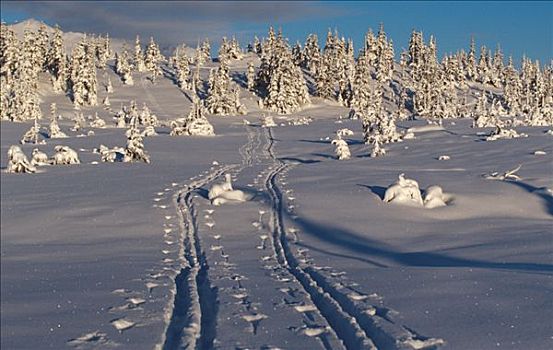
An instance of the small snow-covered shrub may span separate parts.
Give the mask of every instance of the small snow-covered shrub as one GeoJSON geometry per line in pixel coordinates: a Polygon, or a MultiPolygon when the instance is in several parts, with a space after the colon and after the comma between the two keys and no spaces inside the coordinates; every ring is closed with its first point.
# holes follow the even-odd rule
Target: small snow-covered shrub
{"type": "Polygon", "coordinates": [[[47,154],[41,151],[37,148],[36,148],[32,150],[32,155],[31,164],[34,166],[41,166],[48,165],[50,164],[49,159],[47,154]]]}
{"type": "Polygon", "coordinates": [[[100,145],[99,149],[97,151],[101,156],[102,163],[103,162],[123,162],[125,157],[125,149],[121,147],[114,147],[113,149],[109,149],[109,148],[103,145],[100,145]]]}
{"type": "Polygon", "coordinates": [[[489,136],[486,137],[486,141],[494,141],[500,139],[510,139],[524,137],[528,137],[528,135],[523,133],[519,133],[514,129],[504,129],[498,126],[497,126],[495,130],[490,133],[489,136]]]}
{"type": "Polygon", "coordinates": [[[212,199],[212,204],[216,206],[218,206],[227,203],[236,203],[248,201],[250,199],[250,195],[249,195],[244,192],[240,190],[231,190],[223,192],[216,197],[212,199]]]}
{"type": "Polygon", "coordinates": [[[350,136],[354,135],[354,132],[351,130],[347,128],[343,128],[336,131],[336,135],[340,138],[342,138],[346,136],[350,136]]]}
{"type": "Polygon", "coordinates": [[[52,164],[57,165],[62,165],[81,164],[77,152],[69,147],[67,146],[59,145],[54,148],[56,152],[52,159],[52,164]]]}
{"type": "Polygon", "coordinates": [[[346,160],[351,158],[351,155],[348,144],[345,140],[338,138],[339,139],[334,139],[331,143],[336,146],[335,152],[338,159],[339,160],[346,160]]]}
{"type": "Polygon", "coordinates": [[[384,202],[391,202],[405,205],[414,206],[423,206],[424,203],[421,194],[418,183],[414,180],[405,178],[403,173],[399,175],[398,180],[387,189],[384,196],[384,202]]]}
{"type": "Polygon", "coordinates": [[[95,117],[90,123],[90,127],[97,128],[104,128],[106,127],[106,123],[103,119],[99,117],[97,113],[96,112],[95,117]]]}
{"type": "Polygon", "coordinates": [[[277,125],[274,120],[272,116],[268,115],[263,117],[262,118],[262,126],[265,127],[276,127],[277,125]]]}
{"type": "Polygon", "coordinates": [[[291,118],[289,121],[288,119],[288,125],[296,126],[307,125],[308,125],[314,120],[310,117],[299,117],[295,118],[291,118]]]}
{"type": "Polygon", "coordinates": [[[229,174],[225,174],[225,181],[223,182],[213,184],[210,189],[208,193],[208,199],[212,200],[220,195],[224,192],[233,190],[232,183],[231,175],[229,174]]]}
{"type": "Polygon", "coordinates": [[[429,209],[446,206],[451,200],[452,196],[448,194],[445,194],[440,186],[435,185],[428,187],[424,192],[424,197],[421,193],[417,181],[410,179],[405,179],[404,174],[400,174],[399,179],[386,190],[383,201],[403,205],[418,207],[423,207],[429,209]]]}
{"type": "Polygon", "coordinates": [[[7,172],[12,173],[35,173],[36,169],[28,160],[26,156],[23,152],[19,146],[13,145],[8,149],[7,156],[8,154],[8,161],[7,172]]]}
{"type": "Polygon", "coordinates": [[[152,125],[147,125],[149,126],[146,126],[142,133],[142,136],[145,137],[154,136],[158,135],[155,129],[152,125]]]}

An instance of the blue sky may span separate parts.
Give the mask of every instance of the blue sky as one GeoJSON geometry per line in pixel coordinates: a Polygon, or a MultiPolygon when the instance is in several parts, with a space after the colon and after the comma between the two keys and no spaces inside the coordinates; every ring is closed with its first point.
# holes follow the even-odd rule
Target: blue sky
{"type": "Polygon", "coordinates": [[[380,23],[384,23],[388,36],[393,39],[397,54],[406,47],[412,29],[423,30],[426,39],[432,34],[437,38],[439,54],[454,52],[461,48],[467,48],[472,34],[475,38],[478,46],[483,45],[493,48],[500,44],[506,56],[511,55],[518,61],[524,54],[543,63],[548,62],[553,58],[553,1],[489,1],[397,1],[351,2],[314,1],[304,2],[189,2],[143,2],[83,1],[75,2],[1,1],[2,20],[9,23],[33,17],[52,25],[57,23],[66,31],[79,31],[101,33],[109,32],[111,36],[132,39],[137,33],[146,38],[152,36],[165,45],[184,43],[194,46],[199,38],[210,37],[216,50],[221,37],[236,35],[244,46],[255,35],[264,36],[269,25],[281,28],[292,44],[299,40],[302,44],[309,33],[317,33],[322,46],[328,28],[337,29],[342,36],[353,38],[356,49],[360,47],[365,33],[370,26],[376,33],[380,23]]]}

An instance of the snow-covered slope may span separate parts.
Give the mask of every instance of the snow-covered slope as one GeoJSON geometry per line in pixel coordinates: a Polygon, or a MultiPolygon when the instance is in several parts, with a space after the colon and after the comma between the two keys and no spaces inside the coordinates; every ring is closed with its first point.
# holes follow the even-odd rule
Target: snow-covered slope
{"type": "MultiPolygon", "coordinates": [[[[310,105],[288,117],[276,116],[258,108],[258,98],[242,84],[249,61],[259,64],[258,58],[250,54],[229,64],[231,77],[240,85],[240,98],[248,110],[247,116],[209,117],[217,136],[208,137],[169,136],[168,121],[187,116],[191,107],[191,96],[181,91],[167,73],[152,85],[147,73],[133,73],[135,86],[125,86],[114,72],[111,60],[106,71],[98,71],[98,102],[107,96],[105,85],[109,76],[114,86],[110,107],[82,107],[83,116],[98,114],[110,127],[70,131],[76,111],[67,96],[53,93],[47,74],[40,74],[41,107],[45,116],[53,101],[63,118],[59,123],[69,139],[51,139],[37,147],[51,156],[56,145],[67,145],[79,152],[81,165],[40,167],[38,174],[1,174],[1,347],[8,349],[76,348],[175,349],[179,348],[392,349],[552,349],[551,301],[553,198],[550,194],[553,146],[546,127],[517,128],[529,137],[485,142],[466,118],[445,121],[443,127],[428,127],[425,121],[398,121],[400,132],[414,126],[415,138],[386,145],[386,156],[373,159],[363,141],[361,121],[341,118],[349,109],[313,96],[310,105]],[[94,148],[125,146],[125,129],[114,128],[114,113],[132,100],[148,106],[162,122],[155,135],[144,139],[152,163],[102,163],[94,148]],[[386,189],[403,172],[423,189],[436,184],[452,197],[447,206],[431,209],[393,205],[382,200],[386,189]],[[222,182],[225,174],[231,174],[234,189],[245,193],[249,201],[215,206],[207,196],[212,183],[222,182]],[[345,136],[352,159],[337,161],[331,141],[343,127],[355,132],[345,136]],[[492,180],[483,175],[515,169],[520,164],[519,181],[492,180]],[[263,115],[271,114],[276,126],[262,127],[263,115]]],[[[18,142],[31,123],[1,122],[0,167],[7,167],[7,149],[18,142]]],[[[200,71],[203,80],[218,63],[209,62],[200,71]]],[[[20,145],[29,156],[35,145],[20,145]]],[[[385,100],[385,109],[390,109],[393,102],[385,100]]]]}

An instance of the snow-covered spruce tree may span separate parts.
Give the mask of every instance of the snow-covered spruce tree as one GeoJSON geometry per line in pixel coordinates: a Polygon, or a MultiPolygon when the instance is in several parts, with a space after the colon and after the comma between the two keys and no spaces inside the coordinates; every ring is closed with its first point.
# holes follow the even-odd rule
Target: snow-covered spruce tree
{"type": "Polygon", "coordinates": [[[191,83],[189,82],[190,76],[189,58],[184,51],[177,48],[174,55],[173,60],[173,65],[175,72],[175,79],[179,87],[184,90],[187,90],[191,88],[191,83]]]}
{"type": "Polygon", "coordinates": [[[39,60],[38,64],[40,65],[40,71],[46,71],[48,67],[48,52],[49,48],[50,36],[48,32],[47,26],[42,22],[37,31],[36,36],[36,42],[39,60]]]}
{"type": "Polygon", "coordinates": [[[155,127],[153,126],[158,126],[158,119],[156,115],[152,113],[148,106],[144,102],[142,109],[139,114],[138,119],[139,124],[146,127],[150,126],[155,127]]]}
{"type": "Polygon", "coordinates": [[[261,105],[265,108],[280,114],[288,114],[299,110],[301,106],[309,102],[309,97],[305,80],[301,71],[293,62],[291,53],[288,44],[279,33],[278,38],[274,39],[272,46],[267,46],[263,51],[271,54],[262,58],[262,66],[259,71],[256,85],[261,92],[264,92],[266,97],[262,100],[261,105]]]}
{"type": "Polygon", "coordinates": [[[480,55],[477,67],[477,77],[476,81],[485,84],[489,84],[491,80],[490,73],[490,58],[488,54],[488,50],[486,46],[482,46],[480,51],[480,55]]]}
{"type": "Polygon", "coordinates": [[[105,85],[106,91],[109,95],[110,94],[114,92],[112,83],[111,78],[110,76],[106,74],[105,77],[106,82],[105,85]]]}
{"type": "Polygon", "coordinates": [[[250,61],[248,64],[246,75],[247,86],[248,90],[253,91],[255,88],[255,73],[256,75],[255,68],[253,62],[250,61]]]}
{"type": "Polygon", "coordinates": [[[340,39],[337,33],[333,34],[329,29],[327,37],[326,43],[316,77],[316,81],[317,95],[323,98],[331,99],[335,99],[343,93],[341,91],[336,92],[336,85],[344,89],[347,84],[346,66],[347,62],[345,39],[340,39]]]}
{"type": "Polygon", "coordinates": [[[308,70],[315,75],[317,74],[317,68],[319,67],[321,59],[321,54],[320,49],[318,45],[318,38],[316,34],[310,34],[307,38],[304,49],[303,56],[304,59],[301,65],[304,68],[308,70]]]}
{"type": "Polygon", "coordinates": [[[188,135],[209,136],[214,135],[214,131],[213,127],[209,122],[205,115],[205,108],[202,101],[198,97],[194,95],[192,108],[187,117],[183,126],[185,130],[188,135]]]}
{"type": "Polygon", "coordinates": [[[246,112],[245,108],[236,97],[237,86],[231,82],[228,66],[224,58],[220,63],[220,65],[215,73],[214,73],[213,69],[210,73],[209,86],[207,97],[205,101],[207,109],[210,113],[224,116],[228,115],[245,114],[246,112]]]}
{"type": "Polygon", "coordinates": [[[220,46],[218,57],[220,62],[224,60],[228,61],[242,58],[242,53],[238,42],[234,36],[231,41],[228,41],[226,37],[222,37],[222,42],[220,46]]]}
{"type": "Polygon", "coordinates": [[[392,40],[388,41],[384,28],[383,24],[381,24],[380,29],[377,36],[376,43],[376,60],[375,64],[376,72],[376,76],[377,80],[381,83],[385,83],[391,79],[393,73],[394,53],[393,45],[392,40]]]}
{"type": "Polygon", "coordinates": [[[355,75],[352,88],[352,95],[349,104],[351,109],[349,115],[350,119],[358,119],[363,118],[363,114],[368,108],[371,102],[371,94],[372,90],[371,85],[371,79],[369,66],[367,61],[368,59],[365,54],[361,54],[358,59],[355,68],[355,75]]]}
{"type": "Polygon", "coordinates": [[[486,96],[485,92],[481,92],[479,97],[474,107],[473,114],[473,122],[472,127],[480,128],[485,127],[495,127],[499,126],[500,122],[498,118],[497,114],[490,113],[490,108],[488,104],[488,99],[486,96]]]}
{"type": "Polygon", "coordinates": [[[475,81],[477,77],[476,56],[476,47],[475,40],[473,36],[471,36],[471,40],[469,52],[467,59],[465,70],[466,72],[466,76],[469,81],[475,81]]]}
{"type": "Polygon", "coordinates": [[[48,53],[48,69],[51,75],[52,84],[55,92],[60,93],[67,91],[67,78],[68,80],[66,53],[64,46],[62,34],[60,27],[56,25],[48,53]]]}
{"type": "Polygon", "coordinates": [[[521,107],[519,97],[521,93],[522,85],[519,74],[515,68],[513,62],[512,57],[510,57],[508,61],[508,65],[504,68],[502,76],[503,76],[503,93],[504,99],[508,109],[511,116],[515,117],[521,114],[521,107]]]}
{"type": "Polygon", "coordinates": [[[305,58],[303,57],[303,53],[301,45],[298,40],[295,45],[292,49],[292,54],[293,60],[295,65],[301,66],[305,58]]]}
{"type": "Polygon", "coordinates": [[[0,90],[0,112],[2,120],[15,120],[19,112],[17,107],[22,107],[18,105],[16,106],[14,99],[16,91],[15,76],[19,67],[20,47],[20,43],[16,36],[14,31],[8,27],[5,23],[0,23],[0,86],[2,87],[0,90]]]}
{"type": "Polygon", "coordinates": [[[39,142],[39,138],[41,127],[38,121],[38,118],[35,117],[34,122],[30,129],[25,133],[20,141],[21,144],[31,143],[36,144],[40,143],[39,142]]]}
{"type": "Polygon", "coordinates": [[[158,76],[162,74],[160,64],[164,59],[164,58],[160,51],[158,46],[155,42],[151,36],[150,42],[146,50],[145,55],[144,63],[146,68],[151,74],[150,80],[151,78],[152,83],[155,83],[158,76]]]}
{"type": "Polygon", "coordinates": [[[146,151],[143,142],[143,138],[141,132],[135,124],[131,124],[131,127],[127,130],[126,134],[127,138],[127,143],[125,149],[124,162],[130,162],[141,161],[150,164],[150,157],[146,151]]]}
{"type": "Polygon", "coordinates": [[[147,69],[146,68],[144,60],[144,56],[140,42],[140,38],[137,34],[135,42],[134,57],[133,64],[134,62],[134,68],[135,68],[137,72],[143,72],[147,69]]]}
{"type": "Polygon", "coordinates": [[[338,160],[346,160],[351,158],[351,154],[347,142],[340,137],[336,139],[332,140],[331,144],[336,146],[335,151],[336,156],[338,160]]]}
{"type": "Polygon", "coordinates": [[[62,132],[57,121],[58,117],[56,105],[57,104],[53,103],[52,102],[50,110],[51,114],[51,121],[49,127],[49,138],[65,138],[68,136],[63,132],[62,132]]]}
{"type": "Polygon", "coordinates": [[[102,37],[101,35],[94,41],[95,49],[95,53],[97,65],[99,69],[105,70],[107,66],[107,62],[111,57],[111,52],[109,35],[106,35],[106,37],[102,37]]]}
{"type": "Polygon", "coordinates": [[[71,94],[75,108],[79,110],[81,106],[93,106],[97,105],[97,85],[96,70],[94,58],[93,46],[84,39],[73,49],[71,60],[71,71],[70,80],[71,94]]]}
{"type": "Polygon", "coordinates": [[[2,119],[14,121],[21,121],[37,119],[41,119],[42,115],[39,107],[38,86],[38,74],[41,69],[40,62],[38,58],[35,37],[30,31],[26,31],[23,43],[21,45],[13,33],[4,28],[3,35],[2,49],[7,51],[2,51],[2,72],[0,79],[2,86],[1,90],[2,98],[2,119]]]}
{"type": "Polygon", "coordinates": [[[130,85],[130,86],[134,85],[132,74],[132,69],[131,65],[129,61],[129,57],[127,49],[124,47],[120,54],[116,53],[116,72],[121,78],[121,79],[125,85],[130,85]]]}

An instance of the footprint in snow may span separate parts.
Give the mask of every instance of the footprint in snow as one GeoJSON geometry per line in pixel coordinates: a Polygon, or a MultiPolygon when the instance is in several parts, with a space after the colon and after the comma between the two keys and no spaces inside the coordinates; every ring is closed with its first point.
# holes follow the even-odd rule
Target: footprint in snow
{"type": "Polygon", "coordinates": [[[211,214],[215,211],[212,209],[205,209],[204,211],[208,213],[209,214],[211,214]]]}
{"type": "Polygon", "coordinates": [[[162,209],[166,209],[167,207],[167,205],[159,205],[158,207],[162,209]]]}
{"type": "Polygon", "coordinates": [[[123,318],[118,318],[120,319],[115,319],[109,322],[120,332],[122,332],[135,326],[137,324],[135,323],[127,320],[123,318]]]}
{"type": "Polygon", "coordinates": [[[348,293],[348,298],[354,301],[362,301],[367,299],[370,297],[367,295],[365,295],[357,293],[350,293],[349,295],[348,293]]]}
{"type": "Polygon", "coordinates": [[[217,234],[218,235],[214,235],[213,238],[216,240],[220,240],[221,239],[221,235],[217,234]]]}
{"type": "Polygon", "coordinates": [[[246,321],[250,323],[252,327],[252,331],[255,336],[257,333],[257,329],[261,321],[267,318],[268,318],[268,316],[263,314],[256,314],[252,315],[243,315],[242,318],[246,321]]]}
{"type": "Polygon", "coordinates": [[[117,294],[122,295],[131,293],[131,290],[120,288],[121,289],[116,289],[111,292],[113,294],[117,294]]]}
{"type": "Polygon", "coordinates": [[[153,289],[159,286],[159,284],[158,283],[148,282],[145,284],[147,288],[149,293],[151,293],[153,289]]]}
{"type": "Polygon", "coordinates": [[[164,198],[154,198],[153,200],[156,202],[158,202],[162,200],[164,198]]]}
{"type": "Polygon", "coordinates": [[[132,298],[127,298],[127,301],[133,305],[136,306],[138,306],[145,303],[146,301],[145,299],[137,297],[130,297],[132,298]]]}
{"type": "Polygon", "coordinates": [[[173,231],[172,230],[171,228],[166,228],[165,230],[164,228],[164,233],[167,234],[173,231]]]}
{"type": "Polygon", "coordinates": [[[165,194],[164,192],[157,192],[156,194],[157,196],[161,196],[165,194]]]}
{"type": "Polygon", "coordinates": [[[304,334],[310,337],[316,337],[321,335],[327,332],[327,328],[325,327],[308,327],[303,330],[303,332],[304,334]]]}
{"type": "Polygon", "coordinates": [[[72,339],[67,342],[68,345],[73,346],[79,348],[85,348],[88,346],[92,346],[96,347],[100,345],[107,345],[111,343],[108,339],[106,334],[99,331],[95,331],[90,333],[85,334],[77,338],[72,339]]]}
{"type": "Polygon", "coordinates": [[[167,220],[171,219],[173,217],[169,215],[166,215],[165,218],[167,220]]]}
{"type": "Polygon", "coordinates": [[[204,224],[210,228],[213,228],[215,226],[215,222],[207,222],[204,224]]]}
{"type": "Polygon", "coordinates": [[[316,311],[317,309],[314,305],[310,304],[306,304],[308,305],[299,305],[294,307],[297,312],[303,313],[316,311]]]}
{"type": "Polygon", "coordinates": [[[223,248],[223,246],[217,245],[216,246],[212,245],[210,248],[211,251],[215,251],[222,250],[223,248]]]}

